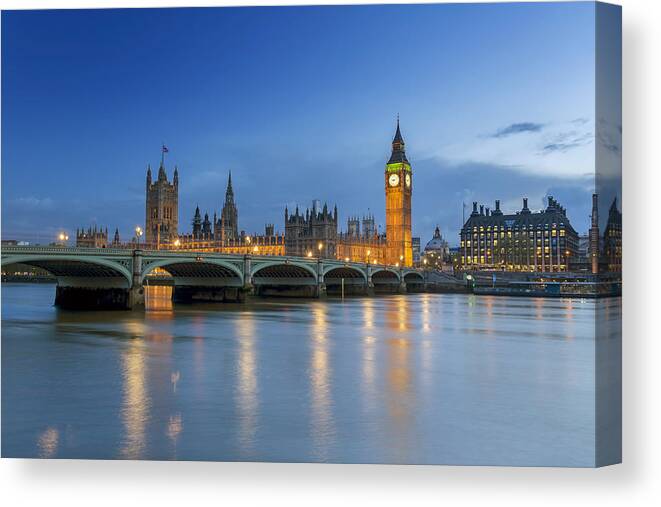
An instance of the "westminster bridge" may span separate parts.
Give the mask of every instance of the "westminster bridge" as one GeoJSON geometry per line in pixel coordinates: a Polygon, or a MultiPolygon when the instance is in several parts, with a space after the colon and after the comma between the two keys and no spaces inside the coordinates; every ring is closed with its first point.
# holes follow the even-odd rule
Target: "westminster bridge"
{"type": "Polygon", "coordinates": [[[22,246],[2,246],[1,267],[18,264],[40,268],[52,274],[57,280],[55,305],[71,309],[97,309],[106,308],[129,309],[144,306],[144,284],[149,282],[150,274],[159,268],[169,274],[174,285],[173,298],[174,302],[208,301],[241,302],[248,295],[267,296],[324,297],[328,294],[369,295],[380,293],[417,292],[425,290],[425,277],[422,269],[349,262],[332,259],[285,256],[265,256],[165,250],[22,246]]]}

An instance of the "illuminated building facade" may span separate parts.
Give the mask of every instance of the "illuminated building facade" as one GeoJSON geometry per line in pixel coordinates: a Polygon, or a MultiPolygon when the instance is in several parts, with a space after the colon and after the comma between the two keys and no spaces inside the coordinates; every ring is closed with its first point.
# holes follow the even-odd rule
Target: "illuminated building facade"
{"type": "Polygon", "coordinates": [[[333,212],[329,211],[327,204],[324,204],[323,208],[319,209],[319,201],[314,201],[311,209],[307,208],[304,215],[296,206],[294,213],[290,214],[286,206],[285,211],[285,235],[286,255],[328,258],[337,258],[337,245],[338,235],[337,224],[337,207],[335,206],[333,212]]]}
{"type": "Polygon", "coordinates": [[[609,272],[622,272],[622,214],[617,207],[617,199],[615,198],[610,206],[608,220],[603,234],[604,256],[604,261],[609,272]]]}
{"type": "Polygon", "coordinates": [[[248,235],[238,227],[238,210],[234,197],[231,173],[228,178],[225,201],[219,218],[214,212],[213,218],[196,207],[192,220],[192,232],[188,234],[177,234],[178,220],[178,172],[176,167],[172,183],[168,182],[162,158],[157,181],[153,182],[150,167],[147,173],[146,244],[154,248],[170,248],[182,250],[210,251],[241,254],[282,255],[346,259],[355,262],[413,266],[411,221],[412,171],[405,153],[405,146],[398,119],[395,135],[392,142],[392,152],[385,169],[386,233],[379,233],[373,214],[369,213],[361,218],[354,216],[348,219],[346,232],[339,232],[337,205],[331,210],[316,199],[311,208],[301,212],[297,206],[293,214],[285,207],[285,234],[276,234],[272,223],[266,226],[264,235],[248,235]]]}
{"type": "Polygon", "coordinates": [[[172,245],[178,239],[178,170],[175,165],[172,183],[168,181],[164,164],[164,157],[162,157],[157,179],[153,182],[151,169],[148,165],[146,181],[146,198],[145,243],[156,248],[172,245]]]}
{"type": "Polygon", "coordinates": [[[94,227],[88,227],[88,230],[83,229],[76,229],[76,247],[97,248],[108,248],[108,232],[107,228],[98,230],[96,226],[94,227]]]}
{"type": "Polygon", "coordinates": [[[195,237],[191,234],[184,235],[180,235],[174,247],[178,250],[191,250],[203,252],[217,252],[238,254],[267,255],[285,256],[285,236],[274,232],[274,228],[272,224],[266,224],[264,235],[250,235],[242,231],[237,238],[223,241],[219,239],[215,239],[213,234],[207,236],[195,237]]]}
{"type": "Polygon", "coordinates": [[[392,144],[392,152],[385,169],[386,219],[386,235],[387,247],[385,259],[387,264],[402,264],[406,266],[413,266],[412,251],[411,200],[412,194],[412,173],[410,164],[407,159],[405,152],[405,144],[401,132],[398,118],[396,131],[392,144]]]}
{"type": "Polygon", "coordinates": [[[460,232],[460,265],[462,269],[556,272],[567,271],[568,263],[577,255],[579,239],[566,214],[566,210],[552,197],[548,197],[548,205],[544,211],[532,212],[528,207],[527,198],[523,198],[523,207],[518,213],[505,215],[500,209],[500,201],[496,200],[495,210],[491,211],[482,205],[478,208],[477,202],[473,202],[473,211],[460,232]]]}
{"type": "Polygon", "coordinates": [[[449,244],[441,234],[439,226],[436,226],[433,237],[425,246],[422,256],[423,265],[429,268],[441,270],[452,264],[449,244]]]}

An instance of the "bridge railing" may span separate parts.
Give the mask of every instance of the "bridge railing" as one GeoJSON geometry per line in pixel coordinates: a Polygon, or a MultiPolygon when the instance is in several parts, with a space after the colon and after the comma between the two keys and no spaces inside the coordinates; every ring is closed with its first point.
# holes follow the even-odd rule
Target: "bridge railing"
{"type": "MultiPolygon", "coordinates": [[[[132,248],[103,248],[60,246],[29,246],[3,245],[0,249],[1,254],[42,254],[87,255],[107,255],[132,256],[134,251],[140,250],[143,257],[196,257],[200,259],[209,258],[242,259],[248,256],[254,261],[268,262],[277,259],[301,263],[316,263],[320,261],[327,265],[362,267],[367,267],[368,262],[353,262],[340,259],[322,258],[302,256],[283,256],[240,254],[216,252],[197,252],[189,250],[184,251],[156,249],[132,248]]],[[[399,267],[391,265],[368,263],[372,269],[382,269],[399,270],[407,272],[419,271],[415,268],[407,267],[399,267]]]]}

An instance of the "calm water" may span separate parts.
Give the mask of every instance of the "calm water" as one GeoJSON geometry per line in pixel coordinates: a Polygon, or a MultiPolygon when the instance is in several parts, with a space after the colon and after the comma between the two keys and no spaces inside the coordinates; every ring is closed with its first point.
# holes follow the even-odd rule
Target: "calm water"
{"type": "Polygon", "coordinates": [[[538,299],[425,294],[327,301],[267,301],[257,304],[171,307],[167,288],[152,288],[147,312],[70,313],[53,309],[54,287],[45,285],[2,285],[2,455],[8,457],[95,458],[406,463],[545,465],[591,466],[594,462],[595,301],[538,299]]]}

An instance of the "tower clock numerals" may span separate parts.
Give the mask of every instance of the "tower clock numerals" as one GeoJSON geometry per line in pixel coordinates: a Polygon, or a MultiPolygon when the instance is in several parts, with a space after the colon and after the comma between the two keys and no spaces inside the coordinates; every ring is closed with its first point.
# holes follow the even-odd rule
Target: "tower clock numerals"
{"type": "Polygon", "coordinates": [[[399,175],[395,174],[391,174],[388,179],[388,182],[391,187],[396,187],[399,183],[400,180],[399,175]]]}
{"type": "Polygon", "coordinates": [[[411,184],[411,178],[410,174],[406,174],[405,177],[405,183],[407,188],[410,188],[411,184]]]}

